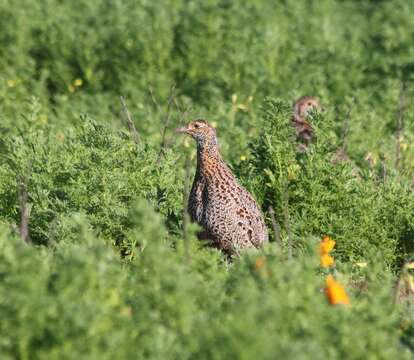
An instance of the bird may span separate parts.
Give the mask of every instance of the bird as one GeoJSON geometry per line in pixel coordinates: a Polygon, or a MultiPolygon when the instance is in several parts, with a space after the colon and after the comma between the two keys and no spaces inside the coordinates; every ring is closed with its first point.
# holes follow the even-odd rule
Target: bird
{"type": "MultiPolygon", "coordinates": [[[[306,153],[312,141],[315,137],[314,131],[311,124],[306,120],[313,111],[321,112],[325,110],[321,105],[319,97],[314,96],[304,96],[296,100],[293,106],[293,112],[292,121],[296,131],[296,138],[298,145],[298,153],[306,153]]],[[[340,163],[349,163],[352,168],[352,175],[358,179],[360,170],[358,168],[352,161],[346,152],[344,146],[337,149],[331,160],[332,165],[336,165],[340,163]]]]}
{"type": "Polygon", "coordinates": [[[216,130],[209,122],[203,119],[197,119],[183,127],[176,129],[177,133],[189,135],[197,142],[197,167],[188,202],[187,210],[192,221],[198,223],[204,230],[203,237],[209,239],[213,247],[217,248],[230,257],[239,256],[242,250],[253,248],[259,248],[268,241],[268,233],[261,210],[254,198],[238,181],[233,173],[223,159],[219,151],[216,130]]]}
{"type": "Polygon", "coordinates": [[[322,109],[319,98],[314,96],[304,96],[295,101],[293,105],[293,111],[292,122],[295,128],[296,132],[296,138],[298,145],[298,152],[306,152],[309,146],[314,138],[314,132],[311,124],[307,121],[307,117],[311,114],[312,111],[321,111],[322,109]]]}

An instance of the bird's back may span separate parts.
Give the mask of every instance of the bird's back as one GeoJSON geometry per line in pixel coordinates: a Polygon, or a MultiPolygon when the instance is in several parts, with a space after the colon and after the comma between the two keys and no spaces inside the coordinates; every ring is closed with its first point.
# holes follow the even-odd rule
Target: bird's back
{"type": "Polygon", "coordinates": [[[196,175],[190,198],[189,209],[191,217],[202,225],[205,229],[215,245],[227,253],[232,254],[238,253],[242,249],[252,247],[260,247],[268,238],[267,230],[260,210],[256,202],[249,192],[243,187],[239,183],[225,163],[220,158],[216,163],[212,161],[206,163],[204,169],[202,165],[196,175]]]}

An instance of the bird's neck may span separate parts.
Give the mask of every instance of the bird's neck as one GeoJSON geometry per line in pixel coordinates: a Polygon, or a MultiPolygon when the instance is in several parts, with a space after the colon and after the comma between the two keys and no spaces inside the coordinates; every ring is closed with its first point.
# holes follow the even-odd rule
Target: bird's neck
{"type": "Polygon", "coordinates": [[[223,162],[219,151],[217,142],[215,138],[206,140],[205,142],[197,142],[197,169],[199,173],[209,172],[214,170],[217,166],[223,162]]]}

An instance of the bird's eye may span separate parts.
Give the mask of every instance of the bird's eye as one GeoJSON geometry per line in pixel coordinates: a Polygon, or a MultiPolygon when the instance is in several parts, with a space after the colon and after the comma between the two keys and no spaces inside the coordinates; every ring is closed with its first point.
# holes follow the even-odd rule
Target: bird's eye
{"type": "Polygon", "coordinates": [[[313,104],[310,102],[308,102],[308,106],[311,106],[313,104]]]}
{"type": "Polygon", "coordinates": [[[200,125],[196,123],[195,125],[194,123],[194,128],[196,128],[196,129],[200,127],[200,125]]]}

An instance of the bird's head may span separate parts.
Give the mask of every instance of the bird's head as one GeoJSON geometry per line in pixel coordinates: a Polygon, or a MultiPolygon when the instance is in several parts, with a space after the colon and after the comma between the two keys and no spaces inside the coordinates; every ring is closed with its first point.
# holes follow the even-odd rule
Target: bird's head
{"type": "Polygon", "coordinates": [[[312,113],[312,111],[319,111],[317,112],[323,111],[318,97],[310,96],[304,96],[296,101],[294,105],[294,113],[295,117],[297,117],[304,120],[304,119],[312,113]]]}
{"type": "Polygon", "coordinates": [[[194,120],[185,126],[180,128],[176,129],[176,132],[179,133],[187,134],[193,137],[199,145],[208,144],[216,144],[216,132],[215,128],[206,121],[207,120],[198,119],[194,120]]]}

